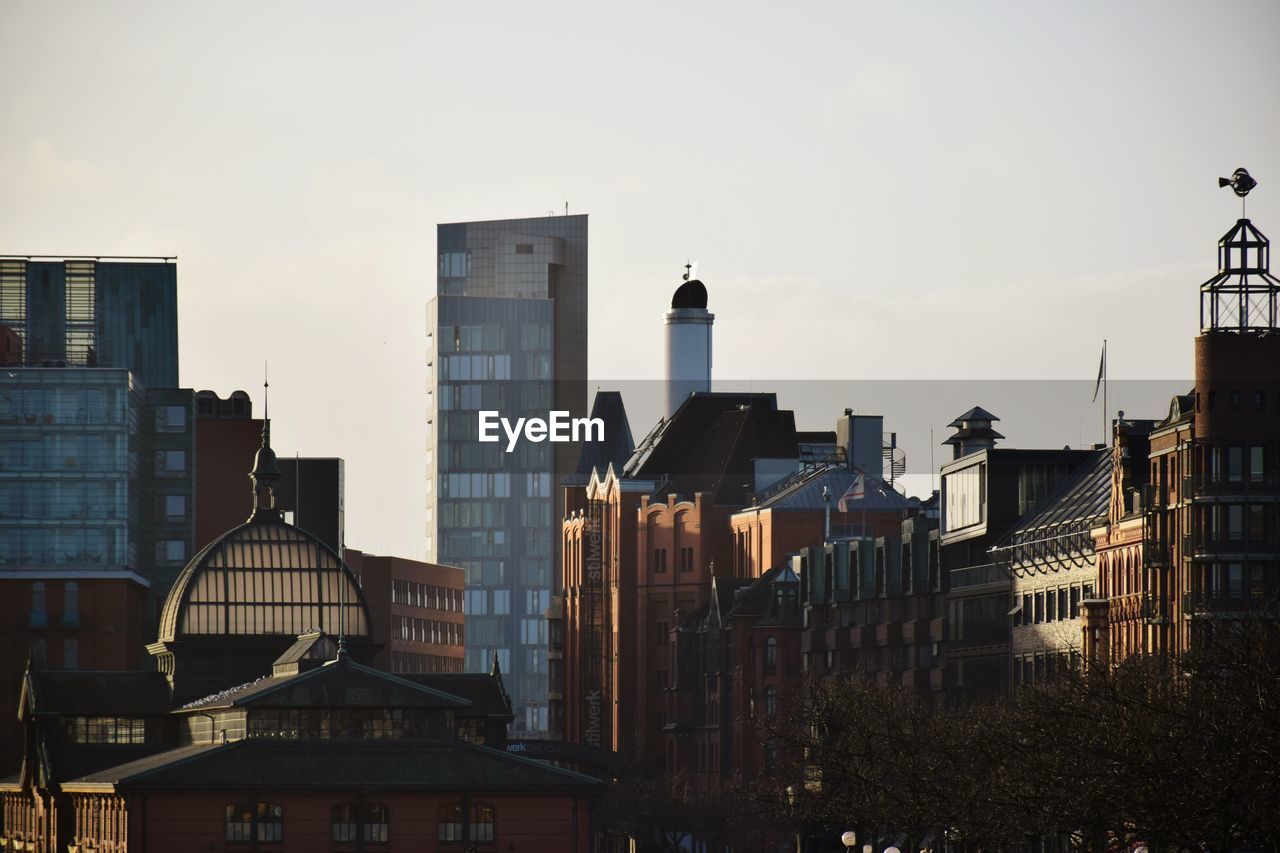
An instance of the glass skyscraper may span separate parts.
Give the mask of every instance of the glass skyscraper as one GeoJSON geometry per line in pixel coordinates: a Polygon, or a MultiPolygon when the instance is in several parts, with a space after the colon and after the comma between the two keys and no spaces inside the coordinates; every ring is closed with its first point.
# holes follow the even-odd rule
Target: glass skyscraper
{"type": "Polygon", "coordinates": [[[513,730],[528,738],[547,734],[547,609],[557,576],[563,496],[558,483],[575,467],[578,445],[522,442],[510,453],[505,442],[479,443],[477,412],[493,409],[512,422],[521,417],[545,417],[554,409],[586,416],[587,320],[587,215],[578,215],[438,225],[437,294],[428,307],[429,347],[426,560],[465,568],[465,664],[468,671],[486,670],[496,653],[516,714],[513,730]]]}
{"type": "Polygon", "coordinates": [[[51,577],[141,575],[150,583],[151,615],[190,554],[193,541],[194,498],[192,488],[194,401],[190,391],[178,389],[176,264],[170,259],[37,258],[0,256],[0,501],[0,577],[53,573],[51,577]]]}

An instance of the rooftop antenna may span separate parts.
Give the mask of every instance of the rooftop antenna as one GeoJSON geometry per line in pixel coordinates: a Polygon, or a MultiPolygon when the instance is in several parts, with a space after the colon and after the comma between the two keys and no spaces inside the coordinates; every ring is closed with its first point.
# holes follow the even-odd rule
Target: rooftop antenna
{"type": "Polygon", "coordinates": [[[1242,167],[1235,170],[1230,178],[1218,178],[1218,184],[1220,188],[1230,186],[1235,194],[1242,200],[1242,219],[1246,219],[1246,198],[1250,191],[1257,186],[1257,181],[1248,173],[1247,169],[1242,167]]]}
{"type": "Polygon", "coordinates": [[[264,360],[264,420],[269,420],[269,362],[264,360]]]}

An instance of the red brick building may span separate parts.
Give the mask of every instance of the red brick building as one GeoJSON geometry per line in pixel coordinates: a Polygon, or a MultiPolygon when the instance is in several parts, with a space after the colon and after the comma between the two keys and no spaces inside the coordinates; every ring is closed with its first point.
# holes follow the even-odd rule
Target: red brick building
{"type": "Polygon", "coordinates": [[[403,558],[371,555],[354,549],[345,549],[344,556],[347,564],[357,575],[370,608],[374,642],[381,647],[372,660],[374,666],[393,673],[434,672],[461,672],[463,668],[463,594],[465,574],[461,568],[422,562],[403,558]]]}
{"type": "Polygon", "coordinates": [[[1099,543],[1100,587],[1107,598],[1090,606],[1086,638],[1093,658],[1115,662],[1135,653],[1177,655],[1212,637],[1217,626],[1236,620],[1270,620],[1280,617],[1280,365],[1280,283],[1269,272],[1269,241],[1248,219],[1240,219],[1219,242],[1219,272],[1201,286],[1201,332],[1195,341],[1195,388],[1173,399],[1167,417],[1137,430],[1123,420],[1116,426],[1116,493],[1108,525],[1093,534],[1099,543]],[[1130,464],[1143,464],[1145,471],[1128,470],[1130,464]]]}
{"type": "Polygon", "coordinates": [[[797,433],[792,412],[778,410],[773,394],[694,394],[644,439],[624,467],[593,471],[587,484],[566,489],[560,614],[552,628],[552,689],[562,698],[564,740],[598,746],[661,762],[665,760],[663,732],[670,712],[665,694],[673,679],[668,641],[674,628],[709,597],[712,577],[732,577],[733,555],[728,516],[744,505],[756,482],[759,460],[799,460],[801,443],[823,444],[834,452],[834,433],[797,433]]]}

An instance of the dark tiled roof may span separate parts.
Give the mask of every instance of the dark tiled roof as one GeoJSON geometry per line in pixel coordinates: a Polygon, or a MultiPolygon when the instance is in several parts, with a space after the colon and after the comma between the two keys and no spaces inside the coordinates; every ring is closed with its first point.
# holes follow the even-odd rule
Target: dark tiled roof
{"type": "Polygon", "coordinates": [[[402,673],[400,678],[463,698],[471,702],[468,707],[459,711],[459,714],[502,717],[513,715],[510,701],[499,679],[489,674],[475,673],[402,673]]]}
{"type": "Polygon", "coordinates": [[[323,788],[363,789],[443,789],[452,791],[507,790],[558,792],[595,789],[601,785],[597,779],[487,747],[456,741],[296,741],[250,739],[221,744],[183,747],[86,775],[72,783],[110,783],[124,790],[164,789],[169,790],[234,788],[239,790],[268,789],[275,791],[323,788]]]}
{"type": "Polygon", "coordinates": [[[157,672],[101,671],[34,671],[27,674],[26,689],[26,711],[70,715],[106,715],[141,716],[166,714],[170,709],[170,695],[168,683],[163,675],[157,672]]]}
{"type": "Polygon", "coordinates": [[[1017,522],[992,550],[1017,562],[1040,560],[1093,551],[1089,528],[1106,519],[1111,495],[1112,464],[1110,448],[1097,449],[1030,512],[1017,522]]]}
{"type": "MultiPolygon", "coordinates": [[[[787,510],[822,510],[826,505],[822,498],[823,486],[828,489],[832,511],[836,513],[839,500],[857,480],[858,472],[841,465],[831,465],[822,468],[797,473],[767,490],[755,508],[767,508],[787,510]]],[[[849,499],[850,512],[877,511],[905,510],[918,506],[917,502],[900,494],[881,479],[868,475],[863,499],[849,499]]]]}
{"type": "Polygon", "coordinates": [[[979,406],[975,406],[965,413],[959,416],[948,425],[949,427],[956,428],[963,426],[963,421],[973,421],[977,420],[990,421],[997,421],[1001,419],[979,406]]]}
{"type": "Polygon", "coordinates": [[[374,669],[345,658],[298,674],[265,678],[186,704],[183,709],[236,706],[277,707],[294,707],[463,708],[470,704],[468,700],[433,687],[374,669]]]}
{"type": "MultiPolygon", "coordinates": [[[[706,439],[715,429],[725,414],[745,410],[778,413],[776,395],[769,393],[741,393],[695,392],[689,396],[671,417],[660,421],[641,442],[624,467],[624,475],[635,478],[660,479],[693,472],[707,473],[713,470],[716,460],[708,460],[695,454],[696,447],[706,444],[706,439]]],[[[792,415],[790,433],[791,455],[795,450],[794,419],[792,415]]],[[[724,441],[726,437],[722,434],[719,440],[724,441]]],[[[772,454],[781,457],[787,453],[772,454]]]]}

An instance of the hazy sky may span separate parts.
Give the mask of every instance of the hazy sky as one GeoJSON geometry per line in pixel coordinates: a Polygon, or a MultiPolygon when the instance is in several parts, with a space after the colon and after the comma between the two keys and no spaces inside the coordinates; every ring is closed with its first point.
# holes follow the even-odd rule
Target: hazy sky
{"type": "Polygon", "coordinates": [[[716,375],[741,379],[1092,378],[1100,339],[1109,337],[1113,377],[1189,377],[1199,283],[1214,271],[1216,240],[1239,214],[1239,203],[1214,180],[1245,164],[1260,181],[1248,211],[1262,229],[1280,237],[1280,5],[1272,3],[932,3],[725,4],[16,2],[0,0],[0,253],[178,254],[182,384],[226,393],[245,387],[259,404],[263,360],[271,361],[273,433],[280,451],[347,458],[348,544],[371,551],[419,557],[424,537],[425,304],[435,285],[435,223],[584,211],[590,216],[591,374],[602,382],[660,375],[661,315],[687,256],[697,260],[716,315],[716,375]]]}

